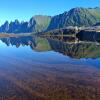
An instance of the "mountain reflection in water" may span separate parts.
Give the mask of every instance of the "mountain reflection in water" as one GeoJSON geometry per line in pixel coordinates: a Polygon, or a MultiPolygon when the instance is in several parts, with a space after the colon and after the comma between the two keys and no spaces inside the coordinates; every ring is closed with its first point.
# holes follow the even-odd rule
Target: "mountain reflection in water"
{"type": "Polygon", "coordinates": [[[73,58],[99,58],[100,56],[100,45],[96,45],[95,43],[76,43],[78,44],[72,43],[73,44],[63,42],[61,41],[51,39],[47,39],[38,37],[34,37],[28,36],[27,37],[23,37],[15,38],[14,37],[8,38],[1,38],[2,43],[3,42],[8,46],[12,45],[13,46],[15,45],[17,48],[21,46],[30,46],[32,50],[41,51],[50,51],[52,50],[63,54],[73,58]]]}
{"type": "Polygon", "coordinates": [[[99,100],[100,98],[100,50],[100,46],[92,43],[82,44],[84,43],[72,44],[71,44],[59,41],[58,40],[48,39],[37,37],[32,37],[28,36],[28,37],[6,38],[1,38],[0,47],[0,100],[99,100]],[[4,45],[6,44],[7,46],[4,45]],[[17,48],[14,47],[16,46],[17,48]]]}

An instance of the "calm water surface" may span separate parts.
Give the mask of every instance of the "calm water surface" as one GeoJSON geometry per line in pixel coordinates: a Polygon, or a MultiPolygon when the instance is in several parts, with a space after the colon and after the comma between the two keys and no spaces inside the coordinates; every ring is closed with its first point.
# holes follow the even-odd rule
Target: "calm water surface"
{"type": "Polygon", "coordinates": [[[0,41],[0,100],[100,100],[100,47],[93,44],[69,44],[55,40],[45,39],[37,37],[22,37],[20,38],[1,38],[0,41]]]}

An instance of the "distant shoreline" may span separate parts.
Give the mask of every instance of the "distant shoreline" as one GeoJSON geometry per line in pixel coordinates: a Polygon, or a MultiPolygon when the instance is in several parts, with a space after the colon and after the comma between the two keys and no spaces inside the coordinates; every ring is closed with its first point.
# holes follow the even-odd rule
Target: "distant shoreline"
{"type": "Polygon", "coordinates": [[[11,33],[13,34],[4,33],[0,33],[0,38],[11,37],[15,37],[28,36],[32,36],[32,34],[30,33],[25,33],[17,34],[11,33]]]}

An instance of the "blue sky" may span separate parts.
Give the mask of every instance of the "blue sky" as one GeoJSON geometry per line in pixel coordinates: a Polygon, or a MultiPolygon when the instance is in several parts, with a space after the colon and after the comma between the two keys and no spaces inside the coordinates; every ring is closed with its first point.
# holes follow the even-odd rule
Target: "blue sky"
{"type": "Polygon", "coordinates": [[[11,20],[13,21],[15,19],[19,19],[21,22],[21,20],[25,20],[25,21],[30,19],[32,16],[37,15],[51,15],[51,16],[62,13],[65,11],[67,11],[72,8],[77,7],[100,7],[100,0],[0,0],[0,24],[4,23],[5,20],[11,21],[11,20]]]}

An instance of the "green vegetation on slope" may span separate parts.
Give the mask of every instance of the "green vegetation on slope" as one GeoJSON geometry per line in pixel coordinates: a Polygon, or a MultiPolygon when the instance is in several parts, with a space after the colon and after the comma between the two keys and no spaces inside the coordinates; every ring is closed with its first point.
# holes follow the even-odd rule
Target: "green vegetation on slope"
{"type": "Polygon", "coordinates": [[[100,22],[100,8],[74,8],[69,11],[59,15],[53,17],[50,24],[48,28],[48,30],[60,28],[63,28],[67,26],[89,26],[93,25],[98,22],[100,22]]]}
{"type": "Polygon", "coordinates": [[[46,30],[49,24],[50,24],[51,18],[52,17],[48,16],[36,15],[38,16],[34,16],[34,18],[36,22],[36,26],[35,27],[37,32],[40,32],[46,30]]]}

